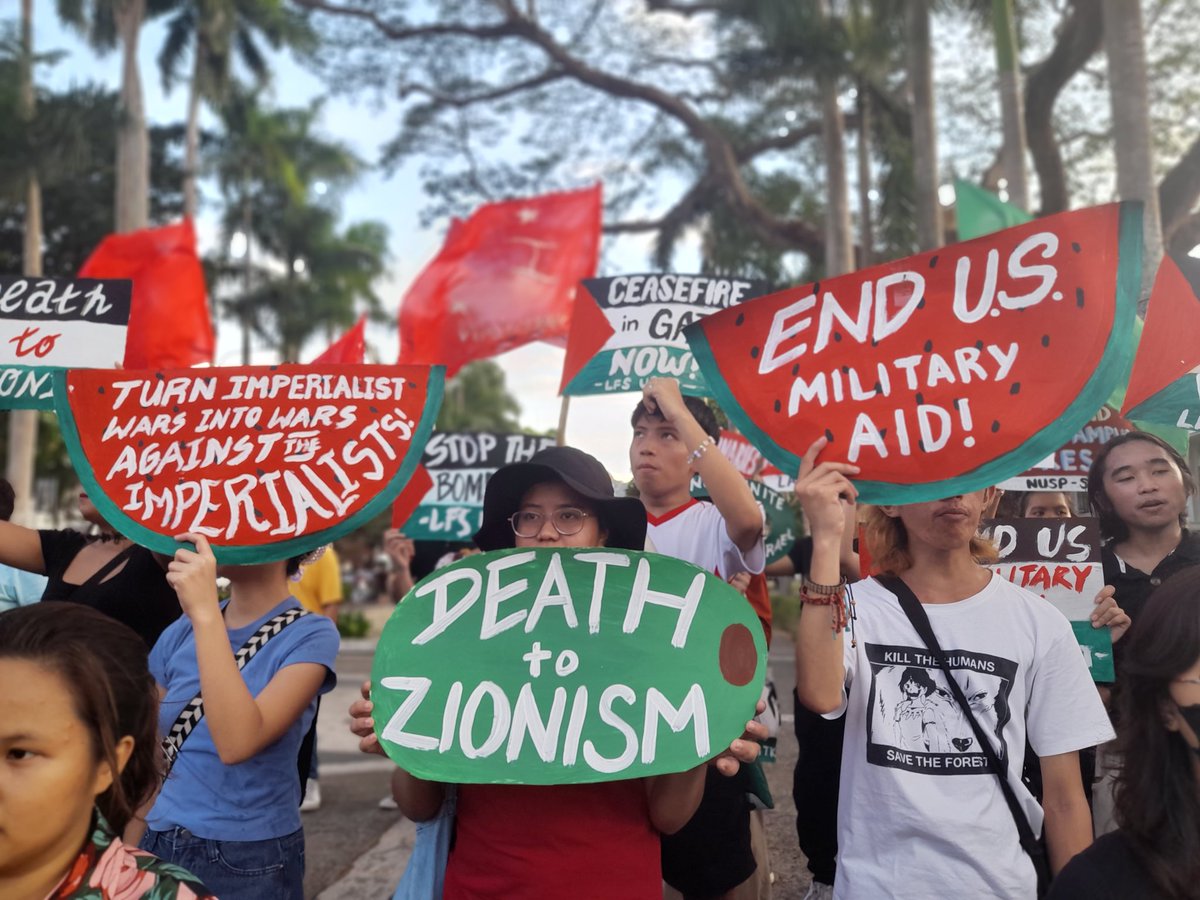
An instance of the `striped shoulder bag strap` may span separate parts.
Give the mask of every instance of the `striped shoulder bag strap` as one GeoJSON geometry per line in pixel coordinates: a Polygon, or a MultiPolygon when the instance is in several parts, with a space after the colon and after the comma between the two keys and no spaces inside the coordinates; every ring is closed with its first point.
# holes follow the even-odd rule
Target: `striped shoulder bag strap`
{"type": "MultiPolygon", "coordinates": [[[[184,743],[204,715],[202,694],[198,693],[191,701],[184,706],[161,745],[166,764],[163,777],[167,776],[173,766],[184,743]]],[[[235,659],[239,672],[262,648],[271,638],[277,635],[287,626],[309,613],[308,609],[292,608],[270,619],[255,632],[236,653],[235,659]]]]}

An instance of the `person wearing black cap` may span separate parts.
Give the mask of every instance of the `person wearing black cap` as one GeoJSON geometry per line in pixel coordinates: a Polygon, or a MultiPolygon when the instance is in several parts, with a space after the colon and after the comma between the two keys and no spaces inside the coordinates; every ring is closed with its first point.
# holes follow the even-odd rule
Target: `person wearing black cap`
{"type": "MultiPolygon", "coordinates": [[[[454,844],[446,862],[444,898],[486,897],[662,898],[659,834],[674,832],[689,820],[700,802],[707,767],[702,765],[684,773],[603,783],[544,786],[522,785],[459,785],[454,844]]],[[[638,499],[615,497],[611,480],[600,461],[572,447],[552,447],[535,454],[529,461],[505,466],[492,475],[485,492],[483,523],[474,540],[483,552],[516,547],[611,547],[642,551],[645,545],[646,515],[638,499]]],[[[433,818],[441,807],[447,786],[418,779],[398,768],[393,776],[393,792],[404,815],[417,822],[433,818]]],[[[361,749],[380,753],[366,700],[351,705],[352,730],[362,738],[361,749]]],[[[729,752],[748,762],[758,751],[752,740],[735,740],[729,752]]],[[[720,758],[716,766],[723,772],[737,771],[737,759],[720,758]]]]}

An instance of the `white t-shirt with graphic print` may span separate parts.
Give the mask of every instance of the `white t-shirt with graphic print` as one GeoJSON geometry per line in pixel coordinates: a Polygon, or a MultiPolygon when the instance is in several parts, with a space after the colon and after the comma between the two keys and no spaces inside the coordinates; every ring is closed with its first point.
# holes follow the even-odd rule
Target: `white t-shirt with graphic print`
{"type": "Polygon", "coordinates": [[[763,539],[759,539],[754,548],[744,554],[729,536],[724,518],[714,503],[700,501],[693,498],[686,504],[661,516],[647,515],[647,537],[655,552],[691,563],[714,573],[726,580],[739,573],[760,574],[765,566],[765,553],[763,539]]]}
{"type": "MultiPolygon", "coordinates": [[[[836,900],[942,900],[947,897],[1024,899],[1036,897],[1036,877],[998,782],[938,667],[893,595],[872,578],[854,585],[856,648],[845,634],[846,722],[840,789],[837,874],[834,892],[836,900]]],[[[1068,621],[1046,601],[996,575],[982,591],[959,602],[924,606],[935,634],[976,717],[992,740],[1035,833],[1041,832],[1043,812],[1021,780],[1026,738],[1038,756],[1051,756],[1097,745],[1113,738],[1113,732],[1068,621]]]]}

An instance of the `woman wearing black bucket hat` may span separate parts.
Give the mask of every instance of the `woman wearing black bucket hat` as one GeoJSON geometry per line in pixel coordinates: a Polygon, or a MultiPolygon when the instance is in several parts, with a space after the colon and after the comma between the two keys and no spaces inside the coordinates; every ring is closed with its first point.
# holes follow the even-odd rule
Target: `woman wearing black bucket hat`
{"type": "MultiPolygon", "coordinates": [[[[544,786],[522,785],[459,785],[454,840],[446,865],[443,898],[487,897],[662,898],[659,834],[675,832],[685,824],[698,806],[705,782],[705,765],[684,773],[604,783],[544,786]]],[[[596,459],[574,448],[552,447],[537,453],[527,462],[504,466],[490,478],[485,492],[483,524],[474,539],[483,551],[520,547],[616,547],[633,550],[644,549],[646,521],[643,505],[636,499],[616,497],[607,471],[596,459]]],[[[401,810],[413,821],[428,820],[439,813],[447,786],[418,779],[398,769],[393,777],[393,791],[401,810]]],[[[381,753],[374,733],[370,703],[364,699],[351,706],[352,730],[362,738],[361,749],[381,753]]],[[[736,740],[729,749],[738,758],[748,762],[758,754],[754,741],[736,740]]],[[[718,765],[723,771],[736,770],[737,760],[723,759],[718,765]]]]}
{"type": "MultiPolygon", "coordinates": [[[[594,520],[600,531],[599,540],[580,543],[564,541],[565,546],[603,546],[634,550],[645,549],[646,517],[642,503],[635,498],[615,497],[611,478],[602,464],[593,457],[572,447],[549,447],[535,454],[528,462],[512,464],[499,469],[488,482],[484,499],[483,524],[475,536],[475,543],[483,551],[513,548],[521,536],[537,540],[540,534],[532,529],[541,521],[526,514],[521,520],[522,532],[512,520],[523,509],[522,499],[537,485],[559,485],[566,490],[567,509],[578,509],[594,520]]],[[[552,528],[544,532],[551,540],[555,533],[552,528]]],[[[586,518],[579,521],[580,526],[586,523],[586,518]]],[[[561,537],[572,536],[559,531],[561,537]]]]}

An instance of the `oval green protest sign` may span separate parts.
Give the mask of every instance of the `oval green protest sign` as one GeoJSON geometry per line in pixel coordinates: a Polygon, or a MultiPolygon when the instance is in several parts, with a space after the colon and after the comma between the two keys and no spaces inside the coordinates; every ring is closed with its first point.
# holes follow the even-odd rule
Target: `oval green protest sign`
{"type": "Polygon", "coordinates": [[[468,557],[427,577],[408,594],[386,624],[371,669],[376,734],[391,759],[415,776],[443,782],[553,784],[597,782],[683,771],[719,754],[742,732],[759,698],[766,671],[766,650],[762,629],[745,598],[719,578],[692,565],[659,555],[604,548],[509,550],[468,557]]]}

